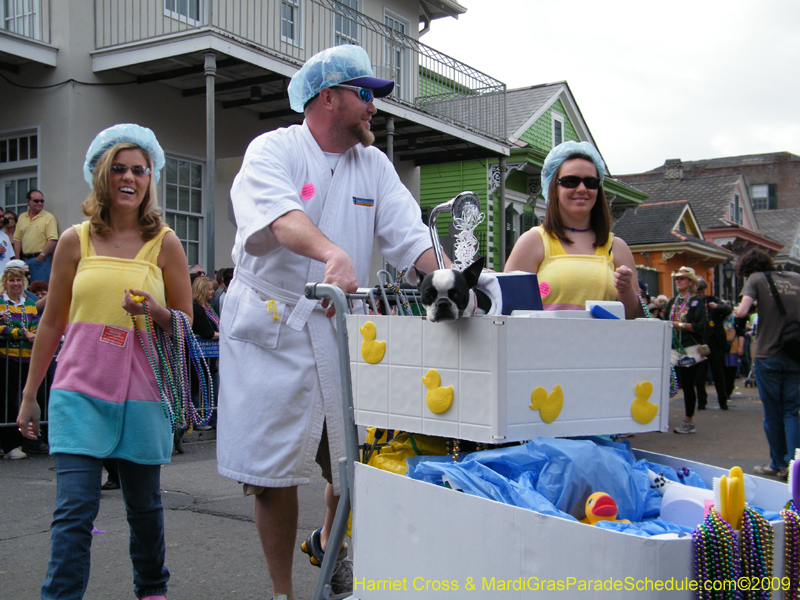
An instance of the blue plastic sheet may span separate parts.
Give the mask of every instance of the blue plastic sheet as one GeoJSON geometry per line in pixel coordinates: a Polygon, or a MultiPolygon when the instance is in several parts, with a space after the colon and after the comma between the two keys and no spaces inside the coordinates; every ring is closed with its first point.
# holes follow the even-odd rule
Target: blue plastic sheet
{"type": "Polygon", "coordinates": [[[537,438],[526,444],[472,453],[464,457],[461,462],[454,463],[451,457],[417,457],[408,459],[408,477],[438,485],[446,484],[465,493],[532,510],[544,514],[574,520],[584,517],[586,500],[590,494],[600,491],[607,493],[615,500],[619,509],[617,519],[629,519],[633,524],[603,522],[600,526],[642,536],[670,533],[687,533],[692,530],[659,519],[661,495],[651,488],[648,470],[661,473],[668,479],[697,487],[708,488],[699,476],[691,471],[679,477],[673,468],[635,459],[627,442],[617,442],[596,438],[572,439],[537,438]]]}

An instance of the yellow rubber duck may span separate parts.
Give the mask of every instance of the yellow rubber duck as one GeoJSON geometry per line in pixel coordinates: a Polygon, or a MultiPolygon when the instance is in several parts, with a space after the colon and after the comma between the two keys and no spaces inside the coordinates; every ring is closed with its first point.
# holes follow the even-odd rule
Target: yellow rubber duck
{"type": "Polygon", "coordinates": [[[635,398],[631,406],[631,414],[634,420],[642,424],[650,423],[656,416],[658,411],[659,406],[648,401],[652,394],[653,390],[653,386],[651,382],[646,381],[635,385],[635,398]]]}
{"type": "Polygon", "coordinates": [[[601,521],[605,521],[630,523],[630,520],[617,520],[618,508],[613,498],[605,492],[595,492],[588,497],[585,506],[585,511],[586,517],[580,521],[586,524],[595,525],[601,521]]]}
{"type": "Polygon", "coordinates": [[[359,329],[364,339],[361,348],[362,356],[367,363],[376,364],[380,362],[384,356],[386,348],[386,341],[375,341],[376,333],[375,323],[367,322],[359,329]]]}
{"type": "Polygon", "coordinates": [[[549,424],[555,421],[559,416],[563,406],[563,392],[560,386],[556,385],[552,393],[548,394],[545,388],[541,387],[535,388],[531,395],[531,404],[528,406],[533,410],[539,410],[542,421],[549,424]]]}
{"type": "Polygon", "coordinates": [[[440,414],[449,410],[452,405],[454,398],[454,392],[452,386],[445,387],[441,387],[441,377],[437,370],[431,368],[422,380],[425,386],[428,390],[426,394],[426,402],[428,407],[433,413],[440,414]]]}

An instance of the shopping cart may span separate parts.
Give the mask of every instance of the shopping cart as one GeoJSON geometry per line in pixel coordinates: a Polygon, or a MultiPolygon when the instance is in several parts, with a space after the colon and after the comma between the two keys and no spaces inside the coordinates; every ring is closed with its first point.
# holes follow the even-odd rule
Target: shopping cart
{"type": "MultiPolygon", "coordinates": [[[[346,451],[346,457],[341,459],[338,464],[340,480],[340,498],[327,547],[337,548],[344,542],[350,513],[354,479],[354,464],[361,459],[357,428],[355,423],[349,355],[349,345],[345,315],[359,312],[389,315],[424,314],[420,300],[419,292],[415,289],[403,289],[395,282],[387,271],[379,271],[378,276],[381,284],[373,288],[360,288],[356,293],[346,294],[339,288],[333,285],[318,283],[306,284],[305,292],[306,298],[318,300],[330,299],[334,305],[336,325],[346,451]]],[[[337,557],[336,553],[328,552],[324,557],[313,600],[331,600],[348,597],[348,595],[333,595],[330,583],[337,557]]],[[[364,460],[381,444],[374,443],[365,449],[364,460]]]]}

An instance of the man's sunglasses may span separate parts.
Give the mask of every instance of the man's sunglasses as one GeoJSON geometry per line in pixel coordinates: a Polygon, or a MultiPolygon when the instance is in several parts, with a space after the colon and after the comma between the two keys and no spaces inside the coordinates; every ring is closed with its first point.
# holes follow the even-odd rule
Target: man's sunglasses
{"type": "MultiPolygon", "coordinates": [[[[44,199],[30,199],[30,202],[38,204],[42,204],[44,203],[44,199]]],[[[12,218],[11,220],[13,220],[12,218]]]]}
{"type": "Polygon", "coordinates": [[[150,168],[142,166],[137,165],[133,166],[128,166],[120,164],[112,164],[110,168],[111,172],[117,174],[124,174],[130,169],[133,174],[137,176],[145,176],[150,174],[150,168]]]}
{"type": "Polygon", "coordinates": [[[337,87],[348,89],[356,92],[362,101],[366,104],[370,103],[374,98],[373,91],[367,88],[360,87],[341,84],[340,83],[337,87]]]}
{"type": "Polygon", "coordinates": [[[571,175],[560,178],[555,182],[565,188],[573,189],[578,187],[582,182],[587,189],[596,190],[601,186],[601,180],[597,177],[585,177],[583,178],[571,175]]]}

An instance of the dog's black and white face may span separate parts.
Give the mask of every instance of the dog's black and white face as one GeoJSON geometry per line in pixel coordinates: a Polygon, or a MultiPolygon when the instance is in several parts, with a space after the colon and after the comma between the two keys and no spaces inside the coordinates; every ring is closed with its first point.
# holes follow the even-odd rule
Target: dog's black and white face
{"type": "Polygon", "coordinates": [[[417,269],[418,287],[422,297],[422,303],[426,310],[428,319],[432,322],[450,321],[474,314],[476,310],[476,303],[473,289],[478,282],[485,259],[481,257],[469,267],[462,272],[451,269],[442,269],[426,274],[417,269]]]}

